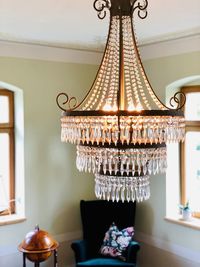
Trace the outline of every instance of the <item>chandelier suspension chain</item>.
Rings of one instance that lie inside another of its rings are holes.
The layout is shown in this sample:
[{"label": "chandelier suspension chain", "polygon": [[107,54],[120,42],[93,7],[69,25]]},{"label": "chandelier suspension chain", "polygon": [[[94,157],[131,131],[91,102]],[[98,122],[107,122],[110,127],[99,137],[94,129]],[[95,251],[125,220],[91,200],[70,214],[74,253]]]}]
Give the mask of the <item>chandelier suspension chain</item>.
[{"label": "chandelier suspension chain", "polygon": [[[138,71],[137,54],[135,53],[135,49],[133,49],[132,50],[132,56],[134,60],[132,62],[133,65],[132,70],[134,76],[135,82],[140,91],[141,91],[141,88],[139,87],[143,87],[141,85],[140,77]],[[136,90],[135,88],[134,93],[136,99],[136,103],[137,105],[141,105],[140,97],[139,96],[137,88]],[[131,48],[133,44],[136,49],[136,45],[135,45],[133,37],[131,35],[131,38],[129,40],[129,45]],[[146,104],[144,100],[145,107],[146,106],[149,110],[150,108],[150,104],[149,106],[148,99]],[[131,18],[131,24],[133,23],[132,18],[131,16],[130,20]]]}]

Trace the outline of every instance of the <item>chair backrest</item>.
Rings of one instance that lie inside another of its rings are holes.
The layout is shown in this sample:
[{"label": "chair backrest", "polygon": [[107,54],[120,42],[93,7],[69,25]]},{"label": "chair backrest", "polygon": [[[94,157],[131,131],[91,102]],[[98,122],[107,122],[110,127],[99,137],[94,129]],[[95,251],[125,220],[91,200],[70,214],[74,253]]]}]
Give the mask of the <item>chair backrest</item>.
[{"label": "chair backrest", "polygon": [[83,231],[83,238],[87,241],[89,249],[89,257],[94,257],[98,256],[99,250],[101,246],[105,233],[109,229],[110,225],[114,222],[119,229],[120,230],[130,226],[134,226],[135,220],[136,202],[126,202],[122,203],[121,201],[117,202],[107,201],[101,200],[87,201],[81,200],[80,205],[82,223]]}]

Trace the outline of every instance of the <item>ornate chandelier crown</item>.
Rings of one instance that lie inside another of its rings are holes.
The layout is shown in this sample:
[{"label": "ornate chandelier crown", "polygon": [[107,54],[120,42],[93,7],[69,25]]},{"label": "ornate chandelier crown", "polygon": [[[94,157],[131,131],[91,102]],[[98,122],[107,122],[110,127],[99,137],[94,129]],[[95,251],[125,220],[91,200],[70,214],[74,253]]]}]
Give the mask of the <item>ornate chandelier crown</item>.
[{"label": "ornate chandelier crown", "polygon": [[[79,171],[86,171],[93,172],[95,176],[95,193],[98,198],[127,201],[141,201],[150,198],[149,175],[159,173],[164,173],[166,169],[166,143],[183,141],[185,130],[184,118],[181,109],[185,102],[184,94],[176,93],[170,101],[172,108],[165,106],[156,95],[150,84],[142,64],[134,32],[132,16],[136,12],[141,19],[146,18],[148,1],[146,0],[142,4],[137,0],[96,0],[93,7],[98,11],[98,16],[101,20],[106,16],[106,12],[110,11],[110,24],[106,47],[100,66],[93,84],[83,100],[78,105],[75,97],[69,97],[64,93],[60,93],[57,97],[57,104],[63,111],[61,119],[61,141],[77,144],[77,155],[76,164]],[[177,95],[181,94],[181,101]],[[68,110],[64,106],[68,104]]]}]

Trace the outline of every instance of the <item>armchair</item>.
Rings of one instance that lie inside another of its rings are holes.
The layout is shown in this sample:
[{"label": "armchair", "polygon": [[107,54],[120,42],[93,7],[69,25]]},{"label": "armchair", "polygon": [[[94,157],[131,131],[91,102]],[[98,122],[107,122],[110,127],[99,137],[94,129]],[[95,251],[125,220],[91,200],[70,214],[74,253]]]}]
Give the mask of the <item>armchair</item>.
[{"label": "armchair", "polygon": [[117,225],[120,230],[130,226],[134,226],[136,206],[136,202],[123,202],[125,203],[100,200],[88,201],[81,200],[80,205],[80,209],[82,222],[83,236],[83,240],[79,240],[72,242],[71,247],[75,254],[76,266],[79,267],[83,266],[86,267],[106,267],[104,266],[113,267],[136,267],[136,260],[137,252],[140,247],[136,241],[132,241],[128,247],[125,254],[126,261],[121,261],[120,259],[114,258],[104,257],[100,255],[99,251],[103,241],[105,233],[113,222]]}]

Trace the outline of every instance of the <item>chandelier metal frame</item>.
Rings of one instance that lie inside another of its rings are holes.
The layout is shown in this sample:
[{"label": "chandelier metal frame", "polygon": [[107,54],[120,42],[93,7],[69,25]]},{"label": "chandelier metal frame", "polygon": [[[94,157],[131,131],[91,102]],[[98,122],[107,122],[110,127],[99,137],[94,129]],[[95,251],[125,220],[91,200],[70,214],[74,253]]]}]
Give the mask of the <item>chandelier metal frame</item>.
[{"label": "chandelier metal frame", "polygon": [[[95,0],[93,5],[100,19],[104,19],[108,11],[110,11],[110,23],[108,36],[105,51],[98,71],[95,79],[90,89],[82,101],[78,105],[76,97],[70,97],[65,93],[58,94],[56,101],[59,108],[63,111],[61,119],[62,131],[61,140],[77,144],[77,166],[80,171],[91,171],[95,174],[96,186],[95,190],[97,198],[105,198],[115,200],[123,199],[141,201],[149,198],[150,194],[149,185],[149,175],[152,173],[157,173],[159,169],[164,172],[166,168],[166,142],[181,141],[184,139],[184,119],[182,109],[186,99],[184,93],[178,91],[170,100],[170,108],[162,103],[154,91],[149,81],[141,60],[134,31],[132,18],[135,11],[141,20],[147,18],[147,11],[148,1],[144,0],[142,4],[140,0]],[[133,79],[132,74],[128,74],[127,69],[132,62],[136,71],[135,78],[139,85],[134,85],[133,93],[128,89],[129,84],[129,80]],[[112,106],[104,103],[107,90],[101,88],[113,87],[112,91],[108,97]],[[145,89],[147,90],[152,101],[159,109],[152,109],[145,95]],[[98,104],[95,109],[89,108],[92,101]],[[110,65],[115,66],[115,75],[110,69]],[[109,87],[106,81],[106,71],[108,71]],[[130,41],[131,46],[131,50],[124,44]],[[99,100],[95,102],[95,93],[98,94]],[[112,62],[107,59],[112,52]],[[139,109],[134,106],[132,102],[138,103]],[[147,109],[144,109],[141,104],[142,100]],[[128,109],[131,105],[135,107],[130,110]],[[117,40],[115,44],[112,38]],[[108,110],[103,108],[109,106]],[[133,101],[133,96],[137,99]]]}]

